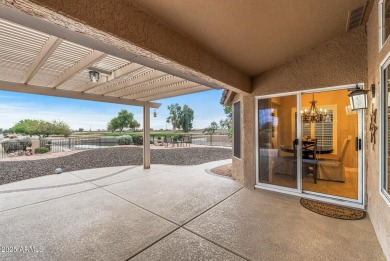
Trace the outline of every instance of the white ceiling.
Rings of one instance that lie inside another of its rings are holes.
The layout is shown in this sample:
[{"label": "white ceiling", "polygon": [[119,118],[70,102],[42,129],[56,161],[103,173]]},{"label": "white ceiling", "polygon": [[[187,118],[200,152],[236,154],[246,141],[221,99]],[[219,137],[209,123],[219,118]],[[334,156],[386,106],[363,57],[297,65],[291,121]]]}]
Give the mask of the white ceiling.
[{"label": "white ceiling", "polygon": [[329,40],[346,32],[348,12],[366,3],[367,0],[248,0],[130,0],[174,30],[194,40],[201,46],[232,66],[252,76],[257,75],[315,47]]}]

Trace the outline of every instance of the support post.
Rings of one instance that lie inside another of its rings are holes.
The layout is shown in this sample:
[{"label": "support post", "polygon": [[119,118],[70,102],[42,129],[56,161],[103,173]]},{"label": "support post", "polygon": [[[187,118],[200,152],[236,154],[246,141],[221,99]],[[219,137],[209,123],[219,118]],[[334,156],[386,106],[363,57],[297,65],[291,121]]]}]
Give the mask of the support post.
[{"label": "support post", "polygon": [[143,109],[143,161],[144,169],[150,169],[150,106],[148,102],[145,102]]}]

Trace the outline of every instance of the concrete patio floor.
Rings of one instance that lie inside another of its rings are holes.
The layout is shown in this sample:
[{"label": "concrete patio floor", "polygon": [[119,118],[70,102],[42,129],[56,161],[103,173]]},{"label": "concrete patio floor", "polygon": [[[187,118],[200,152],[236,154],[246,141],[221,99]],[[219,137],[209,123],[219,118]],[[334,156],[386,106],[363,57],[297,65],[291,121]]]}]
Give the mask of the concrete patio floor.
[{"label": "concrete patio floor", "polygon": [[385,260],[369,218],[357,221],[345,221],[322,216],[308,211],[299,204],[299,198],[287,196],[271,192],[245,189],[233,180],[205,173],[206,169],[229,163],[230,159],[193,166],[152,165],[151,170],[144,170],[139,166],[132,166],[85,170],[41,177],[0,186],[0,250],[13,250],[14,246],[17,252],[0,251],[0,260],[217,260]]}]

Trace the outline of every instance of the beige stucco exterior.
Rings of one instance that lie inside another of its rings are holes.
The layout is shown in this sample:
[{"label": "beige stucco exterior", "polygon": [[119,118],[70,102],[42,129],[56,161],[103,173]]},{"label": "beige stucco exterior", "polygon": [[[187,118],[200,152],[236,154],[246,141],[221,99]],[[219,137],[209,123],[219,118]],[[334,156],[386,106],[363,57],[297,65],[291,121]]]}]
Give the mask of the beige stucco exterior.
[{"label": "beige stucco exterior", "polygon": [[[367,193],[368,197],[367,208],[371,220],[376,232],[379,241],[388,260],[390,260],[390,204],[386,203],[379,193],[379,176],[380,178],[379,161],[380,156],[379,153],[379,142],[373,147],[369,139],[370,135],[369,128],[371,108],[372,104],[374,104],[374,108],[378,108],[378,120],[380,115],[379,106],[380,97],[379,72],[380,64],[390,51],[390,43],[388,40],[380,51],[379,49],[378,10],[378,1],[375,1],[374,6],[367,25],[368,75],[368,84],[375,84],[377,89],[375,98],[368,100],[371,101],[366,116],[366,121],[365,132],[366,136],[365,153],[365,169],[367,181]],[[379,132],[377,132],[377,138],[379,138]]]},{"label": "beige stucco exterior", "polygon": [[234,167],[235,177],[240,180],[248,187],[253,187],[255,184],[255,159],[254,155],[255,151],[255,136],[254,132],[255,112],[255,97],[258,96],[279,93],[283,93],[311,89],[329,87],[358,83],[363,83],[367,84],[367,51],[365,27],[362,26],[340,37],[338,37],[288,62],[252,79],[252,94],[247,96],[237,95],[235,101],[242,99],[241,115],[242,121],[242,160],[234,159]]},{"label": "beige stucco exterior", "polygon": [[[234,177],[243,183],[246,187],[253,188],[255,184],[255,137],[254,133],[255,111],[254,105],[256,96],[297,91],[359,83],[363,83],[367,86],[375,83],[377,87],[377,95],[372,101],[374,108],[378,108],[380,94],[378,89],[379,77],[379,67],[380,63],[390,51],[390,42],[386,42],[382,50],[378,52],[379,40],[377,2],[375,4],[366,28],[362,26],[340,37],[334,39],[314,49],[252,79],[252,94],[247,96],[237,95],[235,101],[242,100],[241,114],[242,120],[242,160],[233,158],[233,165]],[[364,128],[365,142],[364,146],[365,150],[364,167],[366,179],[367,209],[372,222],[386,257],[390,260],[390,208],[379,193],[379,148],[378,143],[373,147],[370,141],[369,127],[371,108],[371,101],[365,115],[365,124]]]}]

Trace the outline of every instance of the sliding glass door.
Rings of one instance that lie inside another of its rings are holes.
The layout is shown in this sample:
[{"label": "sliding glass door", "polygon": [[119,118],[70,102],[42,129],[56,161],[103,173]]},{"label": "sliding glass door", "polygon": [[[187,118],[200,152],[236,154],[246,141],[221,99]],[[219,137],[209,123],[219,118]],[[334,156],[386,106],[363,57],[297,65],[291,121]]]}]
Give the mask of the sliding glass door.
[{"label": "sliding glass door", "polygon": [[[355,111],[350,110],[349,103],[348,90],[336,90],[332,91],[320,92],[302,94],[301,99],[302,121],[301,120],[302,138],[302,190],[307,191],[345,198],[354,199],[358,200],[359,184],[359,174],[358,170],[359,162],[359,143],[361,143],[359,135],[359,114]],[[315,117],[310,117],[313,110],[313,106],[317,112]]]},{"label": "sliding glass door", "polygon": [[274,190],[280,190],[338,200],[349,201],[362,204],[363,200],[363,177],[361,163],[363,153],[362,148],[363,119],[362,112],[355,112],[350,109],[347,89],[334,89],[317,92],[307,92],[290,95],[260,98],[256,101],[257,105],[257,185]]},{"label": "sliding glass door", "polygon": [[297,163],[297,146],[296,142],[297,134],[297,126],[292,113],[297,106],[297,96],[295,95],[276,97],[257,100],[258,110],[257,116],[258,128],[258,150],[257,154],[258,170],[258,180],[260,183],[278,186],[288,188],[297,189]]}]

